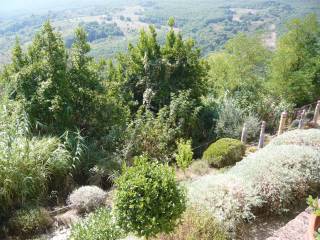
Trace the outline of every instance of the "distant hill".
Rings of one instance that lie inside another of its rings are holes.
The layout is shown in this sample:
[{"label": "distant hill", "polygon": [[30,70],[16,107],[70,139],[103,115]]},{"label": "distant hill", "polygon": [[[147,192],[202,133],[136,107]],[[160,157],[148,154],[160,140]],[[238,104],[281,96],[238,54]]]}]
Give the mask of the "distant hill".
[{"label": "distant hill", "polygon": [[92,55],[99,57],[112,57],[117,51],[125,51],[128,43],[135,40],[140,29],[145,28],[150,24],[155,25],[159,33],[159,38],[163,40],[168,18],[173,15],[176,19],[177,29],[181,30],[185,37],[191,37],[196,40],[204,55],[217,50],[229,39],[240,32],[256,33],[261,34],[267,46],[274,49],[276,42],[277,36],[282,33],[285,22],[294,17],[300,17],[313,11],[320,17],[320,0],[294,0],[290,1],[282,0],[267,1],[259,0],[232,0],[228,1],[220,0],[116,0],[51,0],[44,1],[39,0],[12,0],[3,2],[0,11],[0,64],[8,61],[10,49],[17,35],[26,47],[45,20],[50,19],[55,27],[62,33],[69,47],[72,43],[74,28],[81,24],[89,33],[90,41],[92,45]]}]

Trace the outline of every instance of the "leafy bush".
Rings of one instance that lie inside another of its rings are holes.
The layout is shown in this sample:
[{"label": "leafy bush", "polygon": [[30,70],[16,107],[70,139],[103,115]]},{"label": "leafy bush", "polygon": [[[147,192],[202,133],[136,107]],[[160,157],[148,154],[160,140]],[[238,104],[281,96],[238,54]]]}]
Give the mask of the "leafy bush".
[{"label": "leafy bush", "polygon": [[127,233],[132,232],[139,236],[144,236],[148,238],[162,232],[168,233],[174,229],[178,220],[185,209],[186,200],[184,190],[176,183],[174,171],[167,165],[161,165],[155,162],[147,162],[148,158],[140,157],[135,160],[135,165],[129,168],[125,168],[123,173],[116,181],[117,189],[115,195],[115,213],[119,224]]},{"label": "leafy bush", "polygon": [[172,233],[168,234],[162,234],[154,239],[159,240],[186,240],[184,239],[193,240],[228,240],[227,236],[224,231],[214,218],[205,212],[200,212],[196,210],[192,209],[188,209],[183,215],[181,222]]},{"label": "leafy bush", "polygon": [[82,240],[86,239],[91,240],[113,240],[120,239],[122,235],[120,228],[116,224],[110,212],[107,208],[100,208],[94,212],[89,215],[84,221],[76,224],[72,228],[71,233],[70,240]]},{"label": "leafy bush", "polygon": [[32,208],[30,209],[25,209],[17,210],[14,214],[9,220],[8,224],[10,233],[16,236],[22,236],[24,237],[33,235],[45,232],[46,230],[50,228],[53,223],[53,221],[49,214],[45,209],[41,208]]},{"label": "leafy bush", "polygon": [[95,209],[100,207],[105,203],[107,195],[107,193],[98,187],[96,186],[83,186],[73,191],[68,198],[68,203],[81,212],[89,212]]},{"label": "leafy bush", "polygon": [[184,170],[186,170],[190,165],[192,161],[193,155],[192,147],[191,144],[191,140],[185,141],[182,139],[178,142],[177,146],[178,146],[176,157],[177,166]]},{"label": "leafy bush", "polygon": [[145,154],[152,158],[160,159],[163,162],[168,162],[173,160],[174,153],[176,150],[176,139],[189,137],[192,135],[199,110],[194,100],[190,99],[190,91],[182,91],[177,94],[172,94],[171,96],[172,100],[169,106],[164,107],[156,114],[142,106],[137,113],[135,118],[128,126],[126,132],[125,142],[122,155],[127,160],[132,160],[133,157]]},{"label": "leafy bush", "polygon": [[[230,230],[235,230],[236,226],[245,219],[253,219],[254,215],[263,212],[268,213],[272,212],[281,213],[288,210],[296,202],[304,198],[310,192],[315,191],[320,182],[320,178],[319,174],[320,168],[320,155],[319,149],[311,146],[300,145],[280,145],[270,144],[263,149],[249,155],[228,171],[218,175],[210,176],[206,176],[190,184],[189,189],[189,198],[191,202],[197,204],[211,213]],[[312,131],[309,132],[300,130],[301,134],[311,134],[308,136],[320,136],[320,129],[316,133]]]},{"label": "leafy bush", "polygon": [[227,138],[223,138],[210,145],[207,150],[203,153],[203,159],[209,162],[209,164],[215,167],[219,168],[229,166],[241,160],[245,153],[245,145],[240,141],[235,139]]}]

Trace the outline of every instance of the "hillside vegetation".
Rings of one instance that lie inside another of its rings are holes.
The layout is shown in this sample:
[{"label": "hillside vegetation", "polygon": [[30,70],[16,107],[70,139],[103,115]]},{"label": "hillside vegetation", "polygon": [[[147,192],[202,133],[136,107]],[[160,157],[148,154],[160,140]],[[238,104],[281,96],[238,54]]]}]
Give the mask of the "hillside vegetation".
[{"label": "hillside vegetation", "polygon": [[[184,37],[180,24],[171,16],[163,29],[165,36],[161,37],[162,31],[153,26],[141,30],[138,39],[128,45],[128,52],[119,52],[114,59],[103,58],[98,61],[91,56],[91,37],[99,37],[107,25],[85,23],[74,29],[69,49],[54,22],[45,21],[26,47],[16,38],[10,62],[3,67],[0,74],[0,135],[0,210],[1,236],[16,235],[22,239],[26,237],[21,232],[12,230],[12,226],[19,226],[31,235],[48,228],[47,213],[43,208],[48,210],[68,204],[76,218],[96,209],[88,218],[73,227],[70,239],[98,239],[105,238],[116,239],[131,232],[148,239],[178,235],[188,227],[190,236],[201,236],[205,239],[224,239],[237,232],[238,226],[244,220],[251,220],[258,211],[267,209],[273,212],[290,208],[296,200],[301,200],[319,184],[319,158],[318,129],[293,131],[277,138],[265,148],[242,159],[245,152],[245,145],[239,141],[242,127],[246,123],[249,143],[256,143],[262,120],[267,122],[267,132],[272,134],[276,132],[281,113],[287,111],[291,119],[296,117],[294,109],[317,101],[320,95],[320,27],[315,13],[288,22],[286,31],[273,51],[264,46],[260,36],[241,33],[231,39],[218,51],[204,58],[194,39]],[[189,186],[189,192],[177,182],[175,168],[185,174],[189,167],[194,167],[193,160],[202,156],[205,151],[205,158],[197,165],[200,169],[205,163],[230,168],[219,170],[225,173],[203,177]],[[103,191],[116,186],[113,200],[108,199],[111,212],[105,209],[104,203],[109,195]],[[312,118],[315,114],[312,103],[306,114]],[[45,221],[45,227],[38,227],[37,215]],[[305,127],[318,127],[317,122],[306,122]],[[110,31],[114,33],[120,30],[114,25],[110,25]],[[197,211],[195,221],[190,220],[190,214]],[[95,185],[103,189],[93,186],[77,188],[84,185]],[[202,223],[206,225],[207,229],[201,230]],[[188,205],[186,195],[193,204]],[[180,218],[185,221],[179,226]],[[212,225],[215,231],[209,231]]]}]

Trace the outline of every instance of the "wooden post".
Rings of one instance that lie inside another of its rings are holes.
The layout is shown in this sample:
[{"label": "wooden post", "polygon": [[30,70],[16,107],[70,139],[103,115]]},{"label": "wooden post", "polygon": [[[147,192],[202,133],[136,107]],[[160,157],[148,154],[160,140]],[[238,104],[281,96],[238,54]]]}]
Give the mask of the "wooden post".
[{"label": "wooden post", "polygon": [[241,136],[241,141],[244,145],[246,143],[247,137],[247,130],[246,123],[244,123]]},{"label": "wooden post", "polygon": [[280,121],[279,126],[278,132],[277,134],[278,136],[282,134],[283,133],[286,122],[287,116],[288,116],[287,112],[282,112]]},{"label": "wooden post", "polygon": [[317,124],[318,119],[320,110],[320,100],[318,100],[317,104],[315,109],[314,116],[313,120],[314,124]]},{"label": "wooden post", "polygon": [[304,120],[306,112],[305,108],[300,115],[299,126],[298,127],[299,129],[303,129],[304,125]]},{"label": "wooden post", "polygon": [[260,134],[258,147],[259,149],[264,147],[265,131],[266,126],[266,122],[264,121],[262,121]]}]

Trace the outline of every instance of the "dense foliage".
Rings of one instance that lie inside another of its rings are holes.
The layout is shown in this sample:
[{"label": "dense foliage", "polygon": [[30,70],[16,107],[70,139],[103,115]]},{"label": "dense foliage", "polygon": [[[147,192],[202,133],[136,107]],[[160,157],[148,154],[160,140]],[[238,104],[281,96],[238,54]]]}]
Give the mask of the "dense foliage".
[{"label": "dense foliage", "polygon": [[125,168],[122,175],[116,181],[117,190],[115,196],[115,211],[118,224],[128,233],[132,232],[139,236],[151,237],[163,232],[168,233],[174,230],[178,220],[186,207],[186,202],[184,190],[176,183],[174,171],[169,166],[159,164],[155,162],[148,162],[148,159],[144,157],[137,158],[133,167]]},{"label": "dense foliage", "polygon": [[[26,48],[17,40],[12,52],[12,61],[0,71],[0,135],[0,220],[7,218],[15,210],[27,204],[34,204],[64,201],[66,196],[78,185],[97,184],[104,188],[110,187],[114,180],[118,188],[116,195],[116,216],[125,231],[131,231],[141,236],[151,237],[159,233],[172,231],[185,208],[184,192],[176,183],[173,170],[167,165],[176,165],[184,170],[192,167],[203,173],[208,172],[208,164],[217,167],[229,166],[241,160],[246,147],[239,141],[242,127],[246,124],[248,131],[248,141],[257,141],[261,120],[267,121],[267,131],[274,133],[281,113],[285,110],[291,113],[293,108],[316,100],[320,96],[319,87],[319,23],[313,14],[303,19],[292,21],[288,26],[288,32],[283,34],[276,49],[272,52],[264,46],[260,36],[240,34],[226,43],[224,48],[203,59],[193,39],[184,39],[177,26],[173,18],[169,18],[166,37],[159,36],[155,26],[141,32],[136,42],[128,45],[128,52],[118,54],[115,59],[96,61],[91,55],[90,37],[83,28],[76,28],[70,50],[66,47],[62,35],[47,21]],[[192,190],[190,196],[196,196],[199,202],[226,224],[253,216],[256,209],[263,208],[280,210],[289,206],[291,202],[304,196],[318,180],[319,130],[288,132],[277,138],[266,148],[247,157],[226,173],[208,178],[211,182]],[[87,211],[96,203],[102,203],[106,194],[103,190],[91,187],[77,190],[69,197],[69,202]],[[99,234],[118,234],[108,219],[105,233],[94,229],[94,223],[77,224],[77,238]],[[205,23],[209,26],[224,21],[226,25],[233,21],[230,8],[227,19],[211,19]],[[124,169],[120,178],[115,179],[122,164],[130,166]],[[192,164],[192,160],[202,156],[206,160]],[[104,212],[100,217],[110,219],[110,215]],[[101,28],[96,23],[88,28]],[[214,142],[204,153],[205,148]],[[191,184],[197,187],[197,181]],[[271,173],[266,176],[263,171]]]},{"label": "dense foliage", "polygon": [[271,63],[271,74],[273,91],[277,94],[283,95],[290,101],[299,105],[308,103],[311,101],[315,101],[319,96],[320,83],[319,79],[320,67],[320,59],[319,55],[320,49],[319,43],[320,37],[320,27],[316,15],[308,15],[304,20],[294,19],[288,26],[289,32],[280,39],[279,44]]},{"label": "dense foliage", "polygon": [[148,108],[154,111],[159,111],[161,108],[170,103],[172,94],[177,94],[183,90],[189,90],[191,99],[198,100],[205,92],[206,81],[205,80],[207,67],[204,60],[200,58],[200,51],[196,48],[193,40],[183,40],[181,33],[176,33],[174,29],[174,19],[170,23],[170,29],[166,36],[165,44],[161,46],[157,39],[156,29],[150,25],[149,33],[144,30],[141,31],[139,39],[136,46],[129,44],[128,54],[121,55],[117,58],[118,64],[115,66],[110,63],[109,76],[111,81],[117,84],[115,90],[134,111],[137,105],[147,104]]},{"label": "dense foliage", "polygon": [[229,166],[234,164],[242,159],[245,153],[246,146],[245,148],[245,146],[240,140],[227,138],[223,138],[216,141],[217,142],[211,144],[208,148],[203,154],[203,160],[205,160],[211,165],[219,168]]}]

